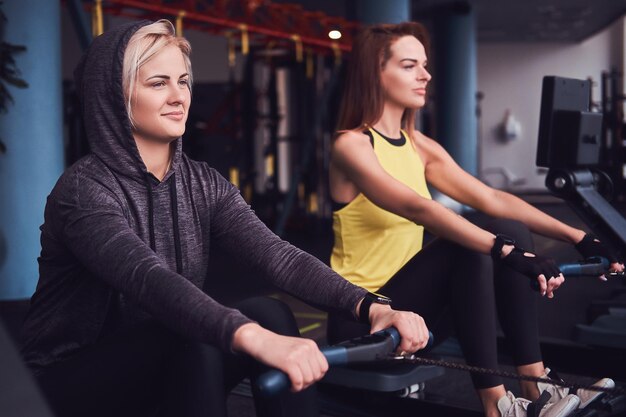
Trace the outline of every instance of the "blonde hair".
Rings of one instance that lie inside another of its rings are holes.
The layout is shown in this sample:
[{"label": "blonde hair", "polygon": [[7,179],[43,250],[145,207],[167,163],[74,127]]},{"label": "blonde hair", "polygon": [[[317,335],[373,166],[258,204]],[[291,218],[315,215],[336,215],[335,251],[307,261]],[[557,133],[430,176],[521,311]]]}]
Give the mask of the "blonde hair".
[{"label": "blonde hair", "polygon": [[129,41],[124,54],[122,76],[122,84],[124,93],[126,110],[132,126],[134,126],[131,101],[132,93],[135,89],[136,81],[140,67],[150,60],[154,56],[164,48],[172,44],[177,46],[181,50],[189,79],[188,86],[191,91],[192,79],[192,74],[190,58],[191,51],[191,47],[188,41],[182,37],[176,37],[174,27],[170,21],[165,19],[162,19],[142,27],[134,33]]}]

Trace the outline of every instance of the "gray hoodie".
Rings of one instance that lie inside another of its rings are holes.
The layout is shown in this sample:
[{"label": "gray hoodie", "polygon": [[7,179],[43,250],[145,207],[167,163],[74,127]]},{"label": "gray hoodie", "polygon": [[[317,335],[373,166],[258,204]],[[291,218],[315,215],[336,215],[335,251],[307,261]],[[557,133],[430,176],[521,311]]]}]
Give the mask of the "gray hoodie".
[{"label": "gray hoodie", "polygon": [[201,290],[207,274],[210,245],[216,245],[256,270],[272,283],[297,297],[333,311],[351,314],[366,291],[349,283],[315,258],[275,236],[255,215],[236,188],[205,163],[191,160],[182,151],[182,138],[177,139],[171,169],[161,182],[148,172],[138,152],[125,109],[122,85],[122,65],[125,48],[134,31],[151,22],[144,21],[117,27],[96,38],[75,72],[86,132],[92,152],[65,171],[48,197],[41,233],[40,277],[22,333],[22,353],[28,364],[35,370],[65,359],[109,334],[152,317],[184,337],[230,349],[233,333],[250,320],[238,311],[219,304]]}]

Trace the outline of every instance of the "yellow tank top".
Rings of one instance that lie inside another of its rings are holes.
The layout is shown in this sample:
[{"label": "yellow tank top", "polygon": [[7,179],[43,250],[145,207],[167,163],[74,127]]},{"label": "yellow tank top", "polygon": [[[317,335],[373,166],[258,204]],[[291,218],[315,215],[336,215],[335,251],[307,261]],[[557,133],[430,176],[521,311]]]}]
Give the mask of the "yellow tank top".
[{"label": "yellow tank top", "polygon": [[[354,284],[373,292],[378,290],[422,248],[423,236],[423,227],[377,206],[360,193],[355,199],[342,208],[333,212],[334,245],[330,261],[332,269]],[[403,144],[391,143],[375,130],[369,129],[374,150],[380,164],[392,177],[408,186],[421,196],[430,199],[431,197],[426,184],[424,166],[417,152],[411,143],[406,133],[402,131],[404,139]]]}]

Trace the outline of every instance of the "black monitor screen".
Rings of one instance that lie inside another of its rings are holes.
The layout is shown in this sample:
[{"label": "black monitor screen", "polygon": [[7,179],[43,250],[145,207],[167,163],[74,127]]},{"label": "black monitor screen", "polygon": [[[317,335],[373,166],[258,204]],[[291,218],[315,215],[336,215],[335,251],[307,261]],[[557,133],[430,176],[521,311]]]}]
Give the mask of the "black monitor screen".
[{"label": "black monitor screen", "polygon": [[[591,165],[596,162],[593,157],[589,159],[589,147],[599,150],[599,146],[601,125],[601,115],[597,113],[590,113],[589,108],[591,89],[591,81],[551,76],[545,76],[543,80],[537,155],[536,161],[537,165],[550,168],[577,165]],[[587,159],[581,159],[585,154]]]}]

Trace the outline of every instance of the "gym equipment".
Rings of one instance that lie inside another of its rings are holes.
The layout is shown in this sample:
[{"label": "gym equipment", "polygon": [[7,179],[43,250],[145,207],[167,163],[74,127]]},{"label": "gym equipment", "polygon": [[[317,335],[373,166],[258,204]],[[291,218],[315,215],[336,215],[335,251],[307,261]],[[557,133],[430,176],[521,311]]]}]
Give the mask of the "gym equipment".
[{"label": "gym equipment", "polygon": [[[537,157],[537,165],[549,168],[545,185],[555,195],[565,200],[568,204],[595,233],[623,259],[626,252],[626,219],[606,200],[612,198],[613,188],[610,176],[600,169],[602,154],[608,151],[607,144],[602,142],[603,132],[602,114],[590,111],[591,84],[590,80],[580,80],[549,76],[543,78],[543,84]],[[595,367],[597,372],[600,361],[607,361],[602,365],[611,368],[615,361],[622,361],[626,350],[626,315],[623,300],[603,301],[604,311],[589,324],[579,324],[576,328],[576,339],[580,346],[554,347],[556,359],[561,355],[558,350],[578,350],[577,355],[582,363],[599,363]],[[625,377],[623,371],[618,377]]]},{"label": "gym equipment", "polygon": [[[517,374],[500,370],[481,368],[458,363],[409,355],[397,356],[393,354],[400,342],[400,335],[394,327],[368,335],[320,349],[330,364],[329,372],[322,382],[352,389],[382,392],[394,392],[401,397],[407,397],[423,389],[424,382],[442,374],[442,367],[472,372],[495,375],[507,378],[537,382],[543,382],[575,389],[582,388],[599,391],[607,394],[592,404],[589,409],[575,413],[575,416],[583,416],[618,415],[626,408],[623,388],[603,388],[590,386],[585,384],[567,383],[563,381]],[[289,386],[288,376],[277,370],[273,370],[261,375],[257,382],[257,390],[262,395],[268,396],[277,394]],[[384,372],[345,368],[347,364],[378,362],[382,365],[393,368],[399,364],[413,367],[412,375],[404,374],[391,375]],[[604,272],[608,261],[600,259],[595,262],[562,265],[565,270],[595,274]],[[433,337],[431,333],[427,349],[432,345]],[[345,372],[337,374],[338,369]]]},{"label": "gym equipment", "polygon": [[587,258],[584,262],[565,264],[560,264],[559,268],[564,276],[599,276],[608,272],[609,266],[609,261],[605,258],[597,257]]},{"label": "gym equipment", "polygon": [[[384,330],[340,343],[336,345],[322,348],[321,351],[326,358],[330,367],[371,362],[387,358],[398,346],[400,342],[400,336],[396,328],[389,328]],[[368,373],[366,378],[357,371],[357,378],[350,378],[350,372],[331,373],[326,377],[325,382],[336,383],[346,386],[385,392],[401,390],[408,386],[421,383],[431,378],[442,374],[431,367],[421,369],[415,367],[414,372],[406,374],[389,375],[385,373]],[[286,374],[278,370],[272,370],[260,376],[257,382],[259,392],[263,395],[269,396],[274,395],[289,387],[289,380]],[[429,341],[426,349],[433,345],[434,339],[433,334],[429,332]]]},{"label": "gym equipment", "polygon": [[601,76],[601,81],[600,85],[601,93],[601,99],[600,108],[604,116],[604,120],[602,132],[603,142],[607,146],[603,153],[601,164],[602,168],[611,179],[615,186],[616,193],[615,197],[620,198],[622,202],[626,197],[626,180],[623,173],[625,149],[624,139],[626,139],[626,122],[624,118],[624,103],[626,100],[626,94],[624,93],[623,74],[615,69],[609,71],[604,71]]},{"label": "gym equipment", "polygon": [[590,81],[548,76],[543,79],[538,148],[536,161],[538,166],[550,168],[546,180],[546,186],[553,194],[564,199],[574,210],[603,240],[623,255],[626,247],[626,220],[606,200],[598,191],[601,183],[610,184],[610,178],[594,168],[598,166],[600,161],[602,126],[602,114],[590,112],[589,107],[591,87]]}]

